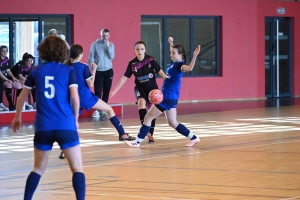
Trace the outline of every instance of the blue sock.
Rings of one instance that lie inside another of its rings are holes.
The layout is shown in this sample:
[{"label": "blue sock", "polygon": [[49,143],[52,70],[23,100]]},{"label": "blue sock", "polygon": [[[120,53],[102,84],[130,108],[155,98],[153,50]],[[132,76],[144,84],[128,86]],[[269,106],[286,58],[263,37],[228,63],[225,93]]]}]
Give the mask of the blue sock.
[{"label": "blue sock", "polygon": [[150,127],[143,124],[139,131],[137,141],[139,143],[141,143],[148,133],[150,129]]},{"label": "blue sock", "polygon": [[176,131],[185,136],[185,137],[189,137],[188,136],[190,132],[191,131],[187,129],[183,124],[179,123],[177,127],[176,126]]},{"label": "blue sock", "polygon": [[124,135],[125,132],[121,123],[115,115],[114,117],[110,118],[111,123],[112,123],[118,132],[120,136]]},{"label": "blue sock", "polygon": [[24,196],[24,200],[31,200],[36,189],[40,180],[41,176],[38,174],[34,172],[32,172],[28,175],[25,188]]},{"label": "blue sock", "polygon": [[76,199],[79,200],[83,200],[85,199],[86,187],[85,181],[85,177],[84,173],[78,172],[74,172],[73,174],[72,181],[73,187],[76,195]]}]

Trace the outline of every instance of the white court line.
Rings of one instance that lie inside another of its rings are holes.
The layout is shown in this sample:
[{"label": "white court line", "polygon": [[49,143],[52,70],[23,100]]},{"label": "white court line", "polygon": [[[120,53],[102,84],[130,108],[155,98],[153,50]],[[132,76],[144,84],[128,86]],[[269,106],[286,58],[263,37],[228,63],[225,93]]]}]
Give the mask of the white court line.
[{"label": "white court line", "polygon": [[[86,196],[87,199],[88,197],[88,195],[95,196],[103,196],[120,197],[126,197],[142,199],[154,199],[171,200],[183,200],[187,198],[181,198],[163,197],[157,197],[159,196],[153,197],[140,196],[122,195],[110,194],[106,194],[100,193],[102,194],[92,193],[88,193],[87,191]],[[73,192],[63,192],[51,190],[36,190],[35,193],[37,192],[44,193],[61,194],[67,195],[65,194],[71,195],[75,193]],[[12,189],[0,189],[0,191],[8,191],[12,190],[22,192],[24,192],[24,190]],[[198,199],[194,199],[188,198],[188,200],[200,200]],[[19,194],[22,195],[24,194]]]},{"label": "white court line", "polygon": [[[269,134],[271,133],[260,132],[258,133],[250,133],[246,135],[235,135],[227,136],[229,135],[223,136],[218,135],[210,137],[205,137],[205,139],[202,139],[200,136],[201,141],[207,141],[223,139],[227,139],[239,137],[243,136],[247,136],[250,134],[254,136],[258,135]],[[112,151],[124,150],[127,146],[123,146],[125,147],[120,148],[105,150],[94,151],[88,152],[82,152],[82,155],[89,154],[99,153],[103,152]],[[156,144],[151,144],[148,146],[141,146],[138,148],[146,148],[153,145],[158,146],[164,146],[172,144],[186,143],[186,141],[180,141],[176,142],[160,144],[154,143]],[[35,159],[33,157],[31,158],[22,159],[14,160],[5,160],[1,161],[0,165],[0,167],[2,163],[12,162],[27,161]],[[49,156],[49,158],[56,158],[59,156],[57,155],[52,155],[54,156]],[[33,146],[32,149],[33,151]],[[199,136],[198,134],[197,136]]]},{"label": "white court line", "polygon": [[[84,169],[91,167],[95,167],[109,165],[113,165],[127,163],[133,162],[150,160],[157,159],[167,158],[181,156],[198,154],[214,152],[219,151],[233,150],[240,149],[255,147],[273,145],[285,143],[300,142],[300,140],[292,140],[294,141],[278,142],[265,144],[255,145],[246,146],[229,148],[210,150],[203,151],[199,152],[189,153],[179,154],[175,154],[164,156],[155,157],[139,159],[122,161],[114,162],[110,163],[106,163],[90,165],[83,165]],[[0,177],[4,177],[6,178],[11,177],[28,175],[28,173],[22,173],[24,174],[5,175],[0,175]],[[45,173],[54,172],[65,170],[70,170],[69,166],[65,168],[57,169],[45,171]],[[130,148],[134,148],[132,147],[127,147]]]},{"label": "white court line", "polygon": [[295,197],[288,198],[280,199],[282,200],[289,200],[296,199],[300,199],[300,196]]}]

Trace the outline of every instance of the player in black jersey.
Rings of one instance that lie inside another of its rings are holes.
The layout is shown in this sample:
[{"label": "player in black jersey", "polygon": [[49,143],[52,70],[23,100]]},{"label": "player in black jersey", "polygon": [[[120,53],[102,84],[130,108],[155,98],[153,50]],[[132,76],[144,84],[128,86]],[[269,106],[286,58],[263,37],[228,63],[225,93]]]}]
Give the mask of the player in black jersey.
[{"label": "player in black jersey", "polygon": [[[143,125],[145,115],[147,112],[146,107],[150,108],[152,105],[148,99],[148,95],[150,91],[154,89],[159,89],[156,80],[156,72],[164,79],[165,78],[165,74],[156,60],[152,57],[146,54],[146,45],[143,41],[139,41],[135,43],[135,51],[136,57],[132,60],[129,63],[123,77],[122,76],[114,90],[110,93],[110,97],[113,97],[117,92],[124,84],[127,80],[129,78],[133,75],[135,76],[135,86],[134,91],[137,101],[139,112],[140,120]],[[153,135],[155,124],[155,119],[151,122],[150,135],[148,133],[149,143],[154,142]]]}]

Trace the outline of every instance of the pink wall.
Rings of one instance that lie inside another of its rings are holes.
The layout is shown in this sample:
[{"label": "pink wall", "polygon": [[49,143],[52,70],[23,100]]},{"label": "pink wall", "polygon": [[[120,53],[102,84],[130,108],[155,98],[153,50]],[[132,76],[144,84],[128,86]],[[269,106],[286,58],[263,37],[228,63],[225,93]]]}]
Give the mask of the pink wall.
[{"label": "pink wall", "polygon": [[[150,0],[146,1],[126,0],[89,0],[85,1],[77,0],[53,0],[49,1],[35,0],[27,0],[26,2],[17,0],[11,0],[9,1],[1,1],[0,13],[15,14],[72,14],[74,17],[74,43],[82,44],[85,50],[84,54],[83,62],[87,62],[87,56],[91,43],[99,37],[99,32],[103,27],[108,28],[111,32],[111,41],[115,44],[116,50],[116,56],[113,63],[115,74],[113,85],[113,89],[123,74],[128,62],[134,57],[133,44],[140,39],[140,27],[141,15],[209,15],[222,17],[222,42],[221,46],[222,52],[222,77],[183,78],[183,83],[180,101],[228,99],[265,98],[264,52],[264,20],[265,16],[279,16],[276,12],[276,7],[283,7],[287,10],[285,16],[294,17],[294,24],[299,24],[300,20],[300,2],[280,2],[268,0],[191,0],[187,1],[175,0]],[[131,103],[135,101],[133,93],[134,81],[132,77],[113,98],[108,101],[111,103]],[[300,73],[299,65],[300,57],[294,56],[294,80]],[[295,46],[293,55],[299,55],[300,39],[294,36]],[[300,85],[295,82],[293,89],[294,95],[300,95]],[[294,35],[300,35],[300,26],[294,26]],[[163,80],[158,79],[160,87]],[[194,90],[196,85],[197,91]]]}]

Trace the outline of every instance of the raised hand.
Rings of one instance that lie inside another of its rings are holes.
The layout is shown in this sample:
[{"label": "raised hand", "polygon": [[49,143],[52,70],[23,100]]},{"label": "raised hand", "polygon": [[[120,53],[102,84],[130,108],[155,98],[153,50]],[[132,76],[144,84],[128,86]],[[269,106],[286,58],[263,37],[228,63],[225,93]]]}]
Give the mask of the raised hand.
[{"label": "raised hand", "polygon": [[174,39],[173,41],[173,37],[169,37],[168,40],[169,43],[173,43]]},{"label": "raised hand", "polygon": [[200,52],[201,48],[201,46],[199,44],[198,46],[195,50],[193,55],[196,57]]}]

